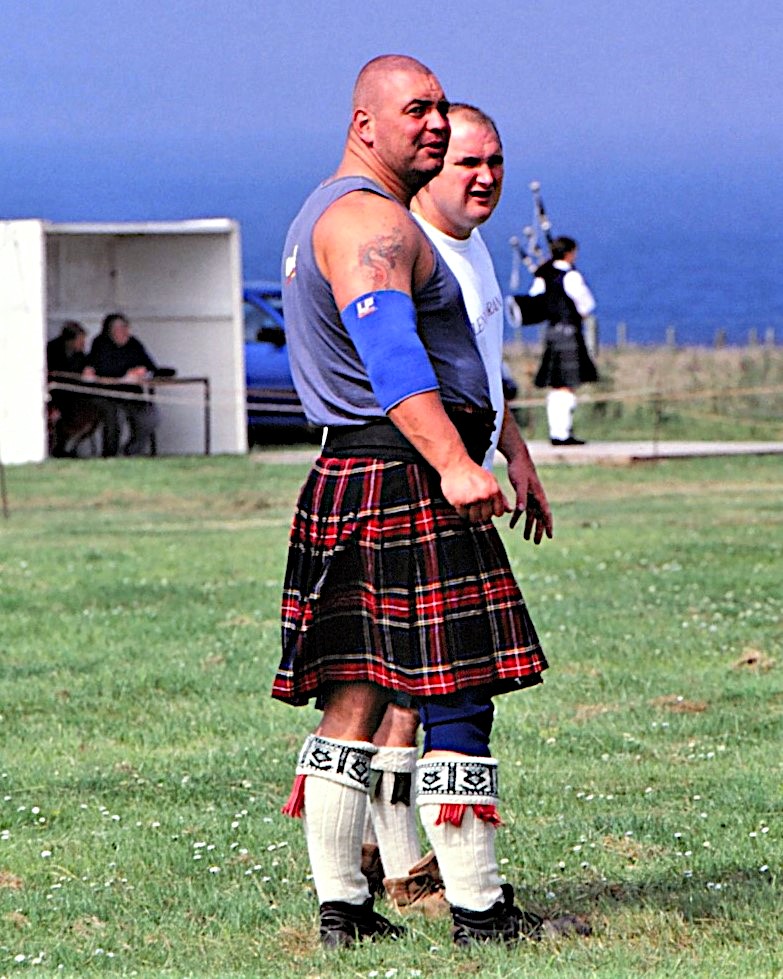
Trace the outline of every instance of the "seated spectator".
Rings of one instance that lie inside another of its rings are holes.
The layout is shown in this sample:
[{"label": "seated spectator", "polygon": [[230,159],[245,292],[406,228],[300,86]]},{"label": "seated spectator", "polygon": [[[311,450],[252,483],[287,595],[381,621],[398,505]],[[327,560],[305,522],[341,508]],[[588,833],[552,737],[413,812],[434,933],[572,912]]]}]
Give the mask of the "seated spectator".
[{"label": "seated spectator", "polygon": [[[127,420],[130,431],[130,439],[122,448],[123,454],[131,456],[149,453],[152,436],[159,420],[158,407],[139,396],[144,392],[139,383],[152,376],[158,371],[155,363],[141,342],[132,336],[128,319],[122,313],[112,313],[105,317],[101,332],[93,341],[83,374],[83,378],[100,382],[102,390],[121,392],[127,397],[98,397],[103,423],[103,457],[119,455],[123,419]],[[107,379],[116,379],[121,383],[107,384]]]},{"label": "seated spectator", "polygon": [[[56,457],[75,457],[80,440],[95,430],[102,417],[92,396],[69,390],[62,390],[55,387],[51,392],[49,405],[50,437],[50,454]],[[87,334],[81,324],[75,321],[66,321],[59,336],[48,342],[46,351],[49,380],[66,384],[80,382],[80,376],[86,364],[85,343]]]}]

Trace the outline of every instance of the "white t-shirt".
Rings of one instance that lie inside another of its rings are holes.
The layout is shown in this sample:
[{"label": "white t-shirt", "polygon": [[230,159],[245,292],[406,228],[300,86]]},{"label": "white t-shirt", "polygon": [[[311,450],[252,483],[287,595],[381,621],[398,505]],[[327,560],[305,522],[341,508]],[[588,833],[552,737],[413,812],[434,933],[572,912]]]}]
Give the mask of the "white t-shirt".
[{"label": "white t-shirt", "polygon": [[488,378],[492,406],[496,413],[496,422],[491,444],[483,463],[485,468],[491,469],[493,463],[504,415],[505,404],[502,383],[502,368],[504,313],[502,294],[488,250],[478,230],[474,229],[468,239],[457,239],[447,235],[427,222],[421,215],[414,213],[414,217],[442,256],[459,283],[467,311]]},{"label": "white t-shirt", "polygon": [[[554,260],[553,267],[566,273],[563,278],[563,289],[567,296],[573,301],[580,316],[584,318],[594,311],[596,304],[595,300],[581,273],[569,263],[563,260]],[[528,294],[532,296],[539,295],[546,291],[546,283],[541,277],[535,277]]]}]

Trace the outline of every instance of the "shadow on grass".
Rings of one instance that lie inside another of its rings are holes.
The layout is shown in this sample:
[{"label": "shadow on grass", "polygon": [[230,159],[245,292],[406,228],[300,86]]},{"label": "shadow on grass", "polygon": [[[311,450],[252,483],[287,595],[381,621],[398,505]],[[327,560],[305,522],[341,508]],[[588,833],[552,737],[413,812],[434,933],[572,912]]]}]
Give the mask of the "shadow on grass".
[{"label": "shadow on grass", "polygon": [[781,897],[776,876],[770,871],[728,866],[712,879],[696,874],[686,877],[664,875],[636,881],[598,880],[583,883],[563,881],[558,883],[554,909],[551,893],[544,892],[540,887],[527,889],[518,895],[518,902],[548,916],[568,912],[591,917],[596,911],[610,914],[613,908],[623,907],[633,910],[649,910],[679,913],[685,921],[729,919],[741,914],[744,921],[749,911],[754,912],[777,931],[783,932],[783,920],[774,914]]}]

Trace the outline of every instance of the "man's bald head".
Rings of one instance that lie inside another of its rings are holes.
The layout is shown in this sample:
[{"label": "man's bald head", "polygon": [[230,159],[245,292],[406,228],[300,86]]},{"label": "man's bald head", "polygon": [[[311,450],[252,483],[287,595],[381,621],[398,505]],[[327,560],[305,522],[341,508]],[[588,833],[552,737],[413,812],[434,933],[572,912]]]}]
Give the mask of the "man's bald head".
[{"label": "man's bald head", "polygon": [[414,58],[404,55],[390,54],[376,57],[367,63],[360,71],[353,90],[353,109],[362,108],[373,110],[377,108],[379,100],[383,97],[383,86],[390,76],[398,72],[433,76],[433,72],[426,66]]}]

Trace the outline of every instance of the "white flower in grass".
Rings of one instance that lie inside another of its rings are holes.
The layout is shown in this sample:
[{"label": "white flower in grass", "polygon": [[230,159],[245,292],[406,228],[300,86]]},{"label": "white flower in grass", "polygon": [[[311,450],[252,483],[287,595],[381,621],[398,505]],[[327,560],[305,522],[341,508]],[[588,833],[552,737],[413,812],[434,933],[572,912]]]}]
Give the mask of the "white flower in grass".
[{"label": "white flower in grass", "polygon": [[52,855],[52,851],[48,850],[42,850],[40,854],[41,858],[45,858],[43,859],[50,858]]},{"label": "white flower in grass", "polygon": [[759,873],[764,873],[768,872],[769,868],[769,866],[765,864],[759,868]]},{"label": "white flower in grass", "polygon": [[209,867],[209,873],[213,874],[217,874],[221,872],[221,868],[218,866],[213,866]]}]

